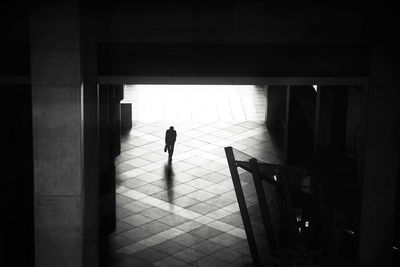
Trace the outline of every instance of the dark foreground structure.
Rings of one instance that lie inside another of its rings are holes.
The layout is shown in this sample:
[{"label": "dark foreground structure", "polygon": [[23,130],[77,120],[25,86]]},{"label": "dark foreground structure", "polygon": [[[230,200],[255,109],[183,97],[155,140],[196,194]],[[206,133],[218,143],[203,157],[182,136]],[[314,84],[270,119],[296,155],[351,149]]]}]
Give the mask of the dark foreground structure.
[{"label": "dark foreground structure", "polygon": [[306,166],[310,162],[317,162],[322,170],[333,170],[328,180],[332,204],[355,234],[354,259],[359,266],[392,266],[396,264],[400,239],[399,156],[400,92],[398,23],[400,10],[386,0],[372,5],[357,2],[335,3],[321,3],[317,1],[297,1],[293,4],[262,1],[188,1],[86,1],[40,1],[36,4],[2,6],[0,54],[0,100],[2,165],[1,170],[2,221],[5,225],[1,232],[2,249],[0,260],[2,266],[107,266],[107,237],[115,228],[115,175],[114,158],[120,153],[120,101],[123,97],[123,84],[253,84],[265,86],[268,93],[268,108],[266,114],[266,125],[270,131],[285,136],[286,164]]}]

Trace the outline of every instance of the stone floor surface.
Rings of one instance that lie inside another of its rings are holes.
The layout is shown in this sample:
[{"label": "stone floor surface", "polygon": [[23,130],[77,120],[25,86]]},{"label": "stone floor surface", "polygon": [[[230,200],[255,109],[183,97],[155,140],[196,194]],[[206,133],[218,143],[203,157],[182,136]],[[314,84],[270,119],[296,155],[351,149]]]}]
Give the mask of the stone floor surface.
[{"label": "stone floor surface", "polygon": [[[168,155],[163,151],[165,130],[170,126],[165,122],[144,123],[136,122],[129,133],[123,136],[121,154],[117,159],[117,230],[111,237],[113,266],[241,266],[251,262],[249,251],[224,151],[224,146],[232,146],[254,157],[270,162],[279,162],[274,145],[263,123],[250,121],[239,123],[218,122],[206,124],[191,121],[174,126],[178,135],[172,162],[168,163]],[[247,172],[241,171],[242,186],[250,209],[257,202],[251,177]]]},{"label": "stone floor surface", "polygon": [[[231,146],[251,156],[267,162],[280,163],[279,148],[264,126],[265,95],[263,90],[255,87],[246,95],[243,88],[230,95],[226,104],[213,89],[206,98],[219,100],[215,102],[220,112],[195,120],[195,114],[200,114],[201,107],[194,105],[186,107],[186,112],[193,115],[185,121],[175,120],[174,127],[178,134],[172,162],[168,164],[168,155],[163,151],[165,132],[171,125],[170,121],[161,110],[154,111],[150,119],[143,105],[134,116],[133,128],[122,136],[121,155],[116,159],[117,179],[117,230],[110,238],[112,266],[116,267],[129,266],[252,266],[248,245],[225,155],[224,147]],[[256,218],[260,216],[251,175],[245,171],[239,169],[243,188],[251,217]],[[134,89],[125,91],[126,100],[141,104],[149,93]],[[181,118],[185,112],[181,109],[171,119]],[[179,98],[180,90],[175,90],[176,94],[171,104]],[[254,225],[255,231],[262,231],[261,225]],[[173,110],[170,105],[166,105],[163,110]],[[219,108],[225,103],[225,108]]]}]

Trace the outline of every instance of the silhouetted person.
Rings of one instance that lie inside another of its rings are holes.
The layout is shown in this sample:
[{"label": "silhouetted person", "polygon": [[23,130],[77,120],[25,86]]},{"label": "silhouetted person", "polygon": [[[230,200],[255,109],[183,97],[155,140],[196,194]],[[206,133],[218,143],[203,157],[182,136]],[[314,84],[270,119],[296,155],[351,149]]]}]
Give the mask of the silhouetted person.
[{"label": "silhouetted person", "polygon": [[164,151],[168,150],[169,158],[170,162],[172,159],[172,157],[177,134],[176,133],[173,126],[172,126],[166,131],[165,140],[165,146]]}]

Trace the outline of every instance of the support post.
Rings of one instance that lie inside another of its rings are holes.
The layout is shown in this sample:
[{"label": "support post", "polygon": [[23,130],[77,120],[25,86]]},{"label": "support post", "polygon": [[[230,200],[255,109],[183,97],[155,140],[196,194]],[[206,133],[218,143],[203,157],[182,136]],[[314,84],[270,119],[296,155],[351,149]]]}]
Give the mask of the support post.
[{"label": "support post", "polygon": [[363,145],[362,178],[361,221],[359,243],[359,259],[361,266],[392,266],[393,262],[392,250],[393,244],[394,228],[399,226],[395,224],[396,193],[399,175],[399,168],[400,124],[400,99],[399,62],[400,55],[395,44],[375,44],[372,51],[367,105],[366,128]]},{"label": "support post", "polygon": [[248,212],[246,203],[243,191],[241,186],[239,174],[238,173],[234,155],[233,152],[232,147],[225,147],[225,151],[230,171],[232,180],[234,187],[240,210],[241,215],[247,238],[253,262],[256,266],[260,266],[261,264],[257,247],[250,219]]},{"label": "support post", "polygon": [[312,86],[290,86],[288,90],[286,101],[286,116],[287,130],[285,134],[286,138],[286,163],[292,165],[298,165],[311,160],[314,155],[314,146],[313,144],[314,140],[315,108],[315,91]]},{"label": "support post", "polygon": [[56,263],[59,267],[70,266],[79,267],[84,265],[85,230],[85,204],[84,145],[83,117],[84,109],[81,56],[80,10],[78,1],[64,2],[61,6],[57,3],[47,4],[43,3],[31,8],[30,28],[32,105],[34,172],[34,209],[35,231],[35,258],[36,266],[52,266]]},{"label": "support post", "polygon": [[344,153],[345,149],[347,113],[347,86],[318,86],[316,105],[314,145],[314,149],[317,156],[322,153],[339,155]]},{"label": "support post", "polygon": [[262,180],[260,172],[258,166],[257,159],[252,158],[249,162],[253,177],[255,187],[259,204],[260,209],[264,225],[265,232],[267,233],[267,237],[269,242],[270,251],[272,252],[277,249],[277,243],[275,239],[274,232],[272,228],[271,219],[270,213],[268,209],[268,204],[266,200],[266,197],[263,184],[262,185]]},{"label": "support post", "polygon": [[123,85],[100,85],[99,91],[100,101],[99,113],[100,115],[100,155],[99,155],[101,164],[100,177],[100,221],[101,251],[102,251],[101,258],[102,263],[105,267],[109,260],[108,257],[108,236],[115,231],[116,227],[116,176],[115,159],[120,153],[121,146],[120,143],[120,102],[123,98]]},{"label": "support post", "polygon": [[287,86],[281,86],[267,85],[267,98],[266,121],[266,125],[268,130],[280,132],[284,130],[286,126],[286,105],[287,103],[286,98],[287,90]]}]

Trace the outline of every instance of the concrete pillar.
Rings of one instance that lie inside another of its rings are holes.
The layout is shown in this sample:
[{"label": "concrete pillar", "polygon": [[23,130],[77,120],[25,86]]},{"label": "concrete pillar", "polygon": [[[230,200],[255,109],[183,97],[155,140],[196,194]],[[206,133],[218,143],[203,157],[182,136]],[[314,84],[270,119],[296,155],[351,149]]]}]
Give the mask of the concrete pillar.
[{"label": "concrete pillar", "polygon": [[313,155],[313,143],[315,116],[315,92],[312,86],[290,86],[287,93],[286,114],[286,122],[287,126],[286,137],[286,163],[289,164],[300,165],[312,159]]},{"label": "concrete pillar", "polygon": [[317,155],[321,153],[328,153],[341,154],[345,151],[347,112],[347,86],[318,86],[317,95],[316,117],[315,128],[314,148]]},{"label": "concrete pillar", "polygon": [[120,102],[124,97],[123,85],[113,85],[110,97],[111,99],[110,115],[111,121],[111,145],[112,149],[111,151],[111,155],[114,159],[120,154],[121,150],[121,138],[120,140],[121,134],[121,106]]},{"label": "concrete pillar", "polygon": [[122,130],[127,131],[132,128],[132,103],[121,103],[121,128]]},{"label": "concrete pillar", "polygon": [[268,130],[275,131],[280,131],[284,130],[286,121],[286,102],[288,86],[281,86],[267,85],[267,98],[266,121],[266,125]]},{"label": "concrete pillar", "polygon": [[121,86],[107,85],[100,85],[99,91],[100,95],[100,150],[101,172],[101,181],[100,185],[101,201],[102,205],[101,210],[101,232],[107,234],[112,233],[115,229],[115,225],[116,221],[115,216],[115,162],[114,164],[115,159],[120,153],[120,102],[121,98],[120,91]]},{"label": "concrete pillar", "polygon": [[115,231],[116,225],[116,186],[115,159],[120,153],[120,102],[123,98],[123,85],[100,85],[99,89],[100,103],[99,107],[100,123],[100,161],[101,165],[100,174],[100,224],[102,260],[104,267],[108,261],[108,235]]},{"label": "concrete pillar", "polygon": [[370,69],[366,121],[366,127],[363,150],[361,217],[359,247],[359,260],[362,266],[392,266],[392,252],[394,228],[400,226],[394,225],[395,217],[396,191],[399,174],[399,146],[400,98],[399,61],[400,57],[397,44],[390,45],[376,44],[372,49]]},{"label": "concrete pillar", "polygon": [[84,191],[85,189],[84,200],[85,205],[84,214],[84,237],[85,241],[84,250],[84,266],[99,266],[99,209],[100,187],[99,142],[99,95],[97,81],[97,58],[96,35],[96,16],[93,9],[93,1],[84,1],[81,5],[81,62],[83,69],[83,102],[84,152]]},{"label": "concrete pillar", "polygon": [[36,266],[83,266],[84,228],[84,166],[83,112],[80,34],[80,13],[77,3],[57,5],[53,4],[32,8],[31,19],[31,67],[33,126],[34,181],[35,239],[35,258]]},{"label": "concrete pillar", "polygon": [[360,85],[358,86],[349,86],[347,90],[347,102],[346,137],[346,151],[356,156],[359,154],[360,146],[361,125],[362,120],[365,116],[365,110],[366,88]]}]

